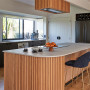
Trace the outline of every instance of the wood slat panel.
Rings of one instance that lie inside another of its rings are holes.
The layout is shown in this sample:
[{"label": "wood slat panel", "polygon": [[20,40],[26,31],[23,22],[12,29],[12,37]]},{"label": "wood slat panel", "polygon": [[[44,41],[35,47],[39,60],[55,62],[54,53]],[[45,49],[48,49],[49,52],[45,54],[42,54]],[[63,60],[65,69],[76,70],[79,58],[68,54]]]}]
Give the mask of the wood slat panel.
[{"label": "wood slat panel", "polygon": [[5,86],[4,84],[5,90],[55,90],[53,89],[57,88],[57,90],[65,90],[61,88],[64,86],[64,81],[63,83],[64,79],[62,77],[62,70],[63,72],[62,67],[63,69],[62,65],[64,65],[64,60],[61,59],[63,58],[50,58],[52,57],[48,58],[43,58],[35,57],[20,55],[13,54],[7,53],[4,54],[5,58],[5,72],[4,70],[5,78]]},{"label": "wood slat panel", "polygon": [[66,12],[66,2],[63,0],[62,1],[62,6],[63,4],[62,9],[62,11]]},{"label": "wood slat panel", "polygon": [[69,13],[70,11],[70,3],[68,2],[66,2],[66,12]]},{"label": "wood slat panel", "polygon": [[[62,11],[68,13],[70,12],[70,3],[67,2],[63,0],[58,0],[60,1],[56,0],[35,0],[35,8],[36,10],[40,10],[46,8],[50,8]],[[46,11],[45,10],[45,12],[46,12]]]}]

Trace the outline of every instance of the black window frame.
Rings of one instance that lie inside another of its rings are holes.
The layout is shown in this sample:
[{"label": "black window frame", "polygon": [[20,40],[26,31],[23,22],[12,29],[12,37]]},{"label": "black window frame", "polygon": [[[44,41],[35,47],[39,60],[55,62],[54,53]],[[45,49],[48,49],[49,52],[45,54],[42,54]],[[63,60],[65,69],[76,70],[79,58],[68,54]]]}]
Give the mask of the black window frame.
[{"label": "black window frame", "polygon": [[[35,32],[35,28],[36,24],[35,26],[35,20],[26,19],[22,19],[13,17],[5,17],[6,19],[6,39],[3,39],[3,29],[2,32],[2,41],[3,41],[7,40],[5,41],[10,40],[21,40],[25,39],[24,36],[24,20],[28,20],[33,21],[33,32]],[[18,19],[19,19],[19,38],[12,38],[8,39],[7,36],[7,18]],[[20,38],[20,20],[22,20],[22,38]]]}]

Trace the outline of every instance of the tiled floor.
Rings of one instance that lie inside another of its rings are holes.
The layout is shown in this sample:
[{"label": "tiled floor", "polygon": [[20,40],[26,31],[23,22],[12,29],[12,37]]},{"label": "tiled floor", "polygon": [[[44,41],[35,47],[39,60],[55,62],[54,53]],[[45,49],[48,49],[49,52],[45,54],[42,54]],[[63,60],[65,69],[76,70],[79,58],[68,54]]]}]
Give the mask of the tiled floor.
[{"label": "tiled floor", "polygon": [[0,68],[0,90],[4,90],[4,68]]},{"label": "tiled floor", "polygon": [[[76,84],[74,80],[74,82],[72,87],[71,88],[71,84],[67,85],[65,89],[66,90],[82,90],[82,85],[81,78],[80,76],[77,80]],[[2,68],[0,68],[0,90],[4,90],[4,69]],[[86,72],[84,75],[85,83],[87,83],[88,82],[88,78]],[[85,90],[90,90],[90,85],[88,86],[85,84]]]}]

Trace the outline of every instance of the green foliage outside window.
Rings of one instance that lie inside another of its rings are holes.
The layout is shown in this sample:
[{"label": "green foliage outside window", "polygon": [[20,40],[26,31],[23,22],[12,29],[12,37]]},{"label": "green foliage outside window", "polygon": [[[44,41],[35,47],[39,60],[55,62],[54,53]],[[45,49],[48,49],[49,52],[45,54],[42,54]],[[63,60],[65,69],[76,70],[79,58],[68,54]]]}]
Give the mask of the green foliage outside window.
[{"label": "green foliage outside window", "polygon": [[4,17],[3,20],[3,39],[15,39],[19,38],[20,33],[19,28],[19,19],[8,18]]},{"label": "green foliage outside window", "polygon": [[3,18],[3,39],[6,39],[6,18]]}]

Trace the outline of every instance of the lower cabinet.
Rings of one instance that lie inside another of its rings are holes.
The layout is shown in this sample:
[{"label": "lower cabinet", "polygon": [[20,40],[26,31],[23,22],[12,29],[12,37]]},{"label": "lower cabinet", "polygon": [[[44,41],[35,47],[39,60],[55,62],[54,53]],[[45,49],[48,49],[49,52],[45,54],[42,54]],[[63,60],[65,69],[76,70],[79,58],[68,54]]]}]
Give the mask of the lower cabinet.
[{"label": "lower cabinet", "polygon": [[17,43],[1,43],[0,46],[0,67],[3,67],[4,65],[4,55],[3,51],[5,50],[18,49]]},{"label": "lower cabinet", "polygon": [[[5,50],[18,49],[18,43],[20,42],[11,42],[13,43],[9,42],[11,43],[0,43],[0,67],[4,67],[4,56],[3,51]],[[29,47],[38,46],[45,45],[46,41],[47,40],[40,40],[36,41],[28,41],[28,43]],[[23,42],[22,41],[22,43],[23,43]]]}]

